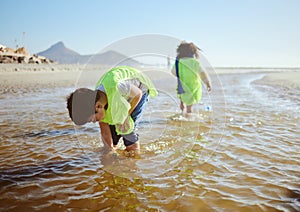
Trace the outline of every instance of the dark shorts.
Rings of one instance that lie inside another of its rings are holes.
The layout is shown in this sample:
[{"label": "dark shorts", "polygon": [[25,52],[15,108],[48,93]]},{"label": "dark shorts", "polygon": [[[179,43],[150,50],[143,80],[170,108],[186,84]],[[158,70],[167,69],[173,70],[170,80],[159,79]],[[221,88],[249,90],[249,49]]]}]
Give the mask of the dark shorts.
[{"label": "dark shorts", "polygon": [[[109,125],[112,136],[114,146],[115,145],[117,145],[121,137],[123,138],[124,144],[125,146],[129,146],[137,142],[138,140],[138,135],[135,131],[135,128],[130,134],[124,135],[118,135],[116,132],[115,125]],[[141,116],[146,104],[149,100],[149,96],[148,93],[145,93],[142,97],[140,101],[132,113],[131,116],[135,124],[136,124],[136,122]]]}]

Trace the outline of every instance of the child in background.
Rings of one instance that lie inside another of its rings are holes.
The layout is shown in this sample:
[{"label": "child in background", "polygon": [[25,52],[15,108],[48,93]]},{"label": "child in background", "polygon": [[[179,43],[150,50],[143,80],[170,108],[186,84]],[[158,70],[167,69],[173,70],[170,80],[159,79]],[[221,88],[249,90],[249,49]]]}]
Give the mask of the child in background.
[{"label": "child in background", "polygon": [[205,72],[201,68],[199,61],[197,60],[199,57],[198,50],[201,50],[193,43],[182,42],[177,49],[177,55],[175,64],[171,72],[177,77],[177,94],[180,100],[180,108],[183,113],[186,105],[186,111],[187,115],[191,114],[193,105],[200,102],[202,95],[202,81],[204,82],[208,91],[211,91],[211,84],[209,79]]}]

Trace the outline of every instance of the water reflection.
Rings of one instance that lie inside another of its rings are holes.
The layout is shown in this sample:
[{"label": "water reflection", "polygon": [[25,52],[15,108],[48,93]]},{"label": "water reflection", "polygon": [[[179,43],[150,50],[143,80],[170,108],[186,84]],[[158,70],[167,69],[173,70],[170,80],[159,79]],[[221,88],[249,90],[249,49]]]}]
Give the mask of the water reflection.
[{"label": "water reflection", "polygon": [[[0,137],[0,203],[4,211],[49,210],[57,211],[72,210],[86,210],[99,211],[103,210],[174,211],[225,210],[250,211],[298,211],[300,207],[299,192],[300,163],[299,130],[300,117],[294,111],[300,106],[292,100],[283,100],[266,90],[250,83],[261,76],[256,74],[251,75],[228,75],[220,76],[224,86],[227,107],[223,110],[213,107],[213,111],[204,111],[205,104],[195,107],[202,118],[196,121],[172,119],[177,113],[177,107],[167,101],[164,96],[159,97],[163,104],[150,104],[140,123],[138,132],[141,140],[141,154],[135,157],[130,157],[124,153],[122,144],[118,148],[119,157],[107,160],[101,150],[102,145],[99,136],[99,130],[96,125],[75,128],[68,117],[63,96],[69,92],[70,88],[55,88],[51,91],[39,90],[40,93],[28,93],[24,96],[6,94],[5,98],[0,99],[0,111],[2,119]],[[41,108],[41,102],[48,106]],[[22,103],[23,107],[16,107]]]}]

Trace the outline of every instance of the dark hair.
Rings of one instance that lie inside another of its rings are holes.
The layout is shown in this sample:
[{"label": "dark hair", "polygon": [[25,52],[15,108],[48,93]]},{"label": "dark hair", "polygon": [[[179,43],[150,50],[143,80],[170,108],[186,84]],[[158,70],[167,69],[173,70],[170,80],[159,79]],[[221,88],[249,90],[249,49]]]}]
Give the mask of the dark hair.
[{"label": "dark hair", "polygon": [[199,57],[198,50],[202,50],[200,49],[193,43],[192,42],[190,43],[184,41],[178,46],[177,51],[177,59],[189,57],[191,57],[195,56],[197,58]]},{"label": "dark hair", "polygon": [[84,88],[79,88],[70,94],[67,98],[67,108],[69,112],[69,115],[73,122],[77,125],[83,125],[87,123],[88,119],[91,115],[95,114],[95,103],[99,100],[100,96],[97,91],[94,91],[90,89]]}]

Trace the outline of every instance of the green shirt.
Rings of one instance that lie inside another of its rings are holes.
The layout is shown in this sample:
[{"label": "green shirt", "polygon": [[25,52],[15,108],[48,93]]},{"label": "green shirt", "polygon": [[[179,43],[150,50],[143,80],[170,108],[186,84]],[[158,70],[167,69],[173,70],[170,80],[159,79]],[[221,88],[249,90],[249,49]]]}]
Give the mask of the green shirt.
[{"label": "green shirt", "polygon": [[[118,84],[122,81],[132,79],[138,79],[144,85],[148,88],[149,96],[153,97],[157,95],[157,92],[155,88],[150,79],[141,72],[134,68],[126,66],[120,66],[110,70],[102,76],[99,80],[96,85],[96,89],[102,84],[106,92],[108,103],[108,107],[106,111],[105,116],[101,122],[107,123],[111,125],[122,125],[125,121],[128,116],[128,111],[130,110],[131,106],[125,97],[119,92],[118,88]],[[130,116],[130,128],[125,131],[122,131],[116,127],[117,134],[128,134],[132,132],[134,128],[134,122]]]},{"label": "green shirt", "polygon": [[178,70],[179,78],[181,82],[184,93],[178,95],[182,102],[186,104],[187,105],[192,105],[197,103],[200,102],[202,95],[202,85],[201,81],[200,72],[201,69],[200,64],[197,59],[193,58],[180,58],[178,64]]}]

